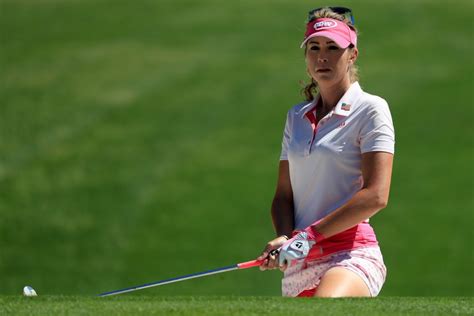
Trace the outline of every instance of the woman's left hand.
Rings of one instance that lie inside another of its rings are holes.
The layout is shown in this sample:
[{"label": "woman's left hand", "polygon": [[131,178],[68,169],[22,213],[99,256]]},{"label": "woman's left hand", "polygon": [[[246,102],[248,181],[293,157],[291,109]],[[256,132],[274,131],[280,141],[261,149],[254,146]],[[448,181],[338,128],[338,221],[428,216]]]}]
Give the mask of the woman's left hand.
[{"label": "woman's left hand", "polygon": [[[316,243],[315,239],[306,231],[301,231],[286,242],[282,246],[279,252],[279,264],[280,270],[284,271],[287,267],[297,263],[305,259],[308,255],[311,249]],[[312,228],[308,228],[309,231]]]}]

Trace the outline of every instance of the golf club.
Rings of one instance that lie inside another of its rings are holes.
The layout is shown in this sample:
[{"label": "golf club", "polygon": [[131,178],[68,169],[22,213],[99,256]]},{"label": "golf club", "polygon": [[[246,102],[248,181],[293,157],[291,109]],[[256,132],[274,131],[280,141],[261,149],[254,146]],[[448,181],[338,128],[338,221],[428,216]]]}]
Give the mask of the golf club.
[{"label": "golf club", "polygon": [[206,271],[168,279],[136,286],[113,291],[102,293],[97,296],[102,297],[116,295],[125,293],[144,289],[163,285],[201,277],[209,275],[221,273],[241,269],[245,269],[258,266],[263,262],[259,260],[253,260],[249,261],[240,263],[233,265],[215,269]]}]

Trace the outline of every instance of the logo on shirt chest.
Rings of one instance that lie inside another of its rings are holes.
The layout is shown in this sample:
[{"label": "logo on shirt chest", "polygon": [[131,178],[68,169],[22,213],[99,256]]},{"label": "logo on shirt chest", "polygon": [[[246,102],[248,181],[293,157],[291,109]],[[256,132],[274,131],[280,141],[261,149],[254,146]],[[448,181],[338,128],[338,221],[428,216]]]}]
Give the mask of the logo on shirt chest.
[{"label": "logo on shirt chest", "polygon": [[341,108],[341,110],[348,111],[350,111],[351,107],[351,105],[346,103],[342,103]]}]

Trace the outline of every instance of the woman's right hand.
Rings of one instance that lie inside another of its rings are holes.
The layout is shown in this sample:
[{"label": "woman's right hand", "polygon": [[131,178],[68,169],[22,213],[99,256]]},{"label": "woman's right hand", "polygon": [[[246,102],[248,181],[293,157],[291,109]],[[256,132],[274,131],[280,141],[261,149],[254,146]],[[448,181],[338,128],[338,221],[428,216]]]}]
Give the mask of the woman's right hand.
[{"label": "woman's right hand", "polygon": [[263,262],[260,266],[260,271],[276,269],[280,268],[278,261],[278,252],[274,251],[273,253],[272,251],[280,248],[288,239],[286,236],[280,236],[268,242],[261,254],[256,260],[263,260]]}]

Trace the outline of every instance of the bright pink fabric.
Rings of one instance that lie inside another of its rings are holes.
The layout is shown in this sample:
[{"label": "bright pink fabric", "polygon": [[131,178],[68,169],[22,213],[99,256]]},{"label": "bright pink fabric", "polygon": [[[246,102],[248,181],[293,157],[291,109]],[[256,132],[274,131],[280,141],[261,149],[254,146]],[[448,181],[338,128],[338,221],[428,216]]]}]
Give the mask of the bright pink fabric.
[{"label": "bright pink fabric", "polygon": [[[336,235],[326,238],[312,227],[320,222],[318,221],[304,230],[308,233],[309,238],[315,240],[316,244],[311,249],[305,260],[306,262],[320,258],[342,250],[351,250],[363,247],[374,246],[378,246],[377,238],[373,229],[368,222],[363,222]],[[294,230],[293,237],[301,231]]]},{"label": "bright pink fabric", "polygon": [[307,24],[307,28],[305,33],[305,37],[301,47],[304,47],[308,40],[316,36],[321,36],[326,37],[332,40],[340,47],[345,49],[351,44],[357,47],[357,37],[356,32],[345,23],[341,21],[335,19],[325,18],[319,18]]},{"label": "bright pink fabric", "polygon": [[312,148],[315,137],[317,133],[317,120],[314,110],[316,108],[316,104],[312,109],[308,111],[305,115],[309,121],[310,121],[313,132],[311,141],[309,146],[309,150],[311,153],[311,148]]},{"label": "bright pink fabric", "polygon": [[351,250],[363,247],[374,246],[378,246],[378,242],[374,231],[368,222],[363,222],[347,230],[333,236],[326,238],[313,229],[312,230],[313,225],[307,228],[305,231],[310,230],[314,233],[311,238],[317,241],[310,251],[305,261],[311,261],[336,252],[346,250]]},{"label": "bright pink fabric", "polygon": [[308,226],[304,231],[308,234],[309,238],[316,241],[316,243],[320,243],[321,241],[325,239],[325,237],[320,233],[314,229],[313,230],[313,226]]},{"label": "bright pink fabric", "polygon": [[301,293],[296,296],[298,297],[314,297],[316,292],[317,288],[312,288],[314,289],[306,290],[302,291]]}]

